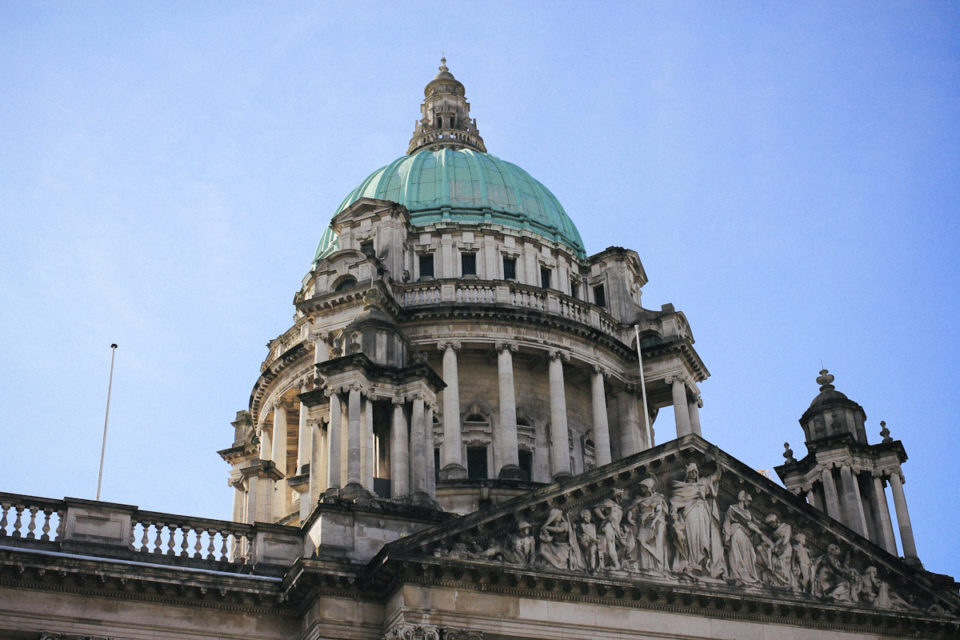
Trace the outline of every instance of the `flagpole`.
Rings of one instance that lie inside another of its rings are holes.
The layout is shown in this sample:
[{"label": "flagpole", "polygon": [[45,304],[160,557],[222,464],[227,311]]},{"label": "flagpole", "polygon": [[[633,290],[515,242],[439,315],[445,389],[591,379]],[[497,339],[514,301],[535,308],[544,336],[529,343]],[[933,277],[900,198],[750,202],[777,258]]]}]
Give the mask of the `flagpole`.
[{"label": "flagpole", "polygon": [[97,502],[100,500],[103,470],[109,413],[110,403],[112,388],[112,381],[114,369],[115,354],[118,347],[116,343],[111,344],[111,363],[109,377],[107,398],[100,459],[96,497]]},{"label": "flagpole", "polygon": [[652,435],[647,402],[647,396],[646,392],[641,349],[638,325],[634,324],[635,332],[638,363],[643,403],[643,409],[645,428],[648,446],[652,448],[653,444]]}]

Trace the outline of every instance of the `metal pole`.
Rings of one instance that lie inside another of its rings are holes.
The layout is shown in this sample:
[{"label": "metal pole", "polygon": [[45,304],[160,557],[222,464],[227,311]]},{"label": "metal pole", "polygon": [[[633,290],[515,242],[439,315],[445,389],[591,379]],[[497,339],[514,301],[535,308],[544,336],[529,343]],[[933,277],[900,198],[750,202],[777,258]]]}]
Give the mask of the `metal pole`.
[{"label": "metal pole", "polygon": [[643,410],[645,425],[645,429],[648,445],[651,449],[654,446],[649,418],[649,412],[647,404],[647,398],[640,342],[638,325],[634,325],[635,331],[637,353],[643,404]]},{"label": "metal pole", "polygon": [[98,502],[100,499],[102,479],[107,432],[112,385],[112,380],[114,368],[115,353],[118,346],[115,342],[111,346],[111,362],[108,386],[108,390],[103,434],[97,486],[96,499]]}]

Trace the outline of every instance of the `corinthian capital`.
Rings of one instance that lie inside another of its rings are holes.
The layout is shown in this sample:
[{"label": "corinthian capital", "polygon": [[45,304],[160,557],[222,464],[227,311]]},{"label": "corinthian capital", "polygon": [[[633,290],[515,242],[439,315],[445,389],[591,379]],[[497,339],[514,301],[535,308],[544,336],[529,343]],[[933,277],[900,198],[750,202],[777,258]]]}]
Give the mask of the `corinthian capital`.
[{"label": "corinthian capital", "polygon": [[500,341],[495,342],[495,348],[498,353],[508,350],[514,353],[518,351],[518,346],[515,342]]},{"label": "corinthian capital", "polygon": [[461,347],[460,343],[456,341],[442,341],[438,342],[437,346],[440,351],[445,352],[448,348],[455,352],[459,352]]}]

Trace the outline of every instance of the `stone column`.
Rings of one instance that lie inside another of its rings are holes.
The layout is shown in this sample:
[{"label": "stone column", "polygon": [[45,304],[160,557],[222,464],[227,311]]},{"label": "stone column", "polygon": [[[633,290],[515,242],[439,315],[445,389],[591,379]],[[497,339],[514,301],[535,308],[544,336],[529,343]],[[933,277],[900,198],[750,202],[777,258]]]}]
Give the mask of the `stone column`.
[{"label": "stone column", "polygon": [[361,441],[361,392],[359,386],[354,385],[349,388],[348,398],[347,421],[348,425],[347,432],[347,473],[346,484],[362,484],[361,452],[362,448]]},{"label": "stone column", "polygon": [[702,407],[702,398],[698,395],[688,399],[687,406],[690,424],[691,432],[702,437],[699,413],[699,408]]},{"label": "stone column", "polygon": [[495,438],[499,445],[499,458],[501,467],[497,471],[497,477],[514,478],[520,478],[522,474],[519,465],[516,418],[515,392],[512,359],[512,352],[517,351],[517,346],[506,343],[496,343],[498,354],[499,410],[499,416]]},{"label": "stone column", "polygon": [[809,504],[814,507],[821,511],[824,511],[823,501],[821,500],[820,495],[812,484],[810,488],[806,493],[806,497]]},{"label": "stone column", "polygon": [[392,400],[393,406],[393,412],[391,430],[391,497],[399,497],[409,494],[409,451],[408,428],[404,408],[405,398],[395,396]]},{"label": "stone column", "polygon": [[443,380],[447,385],[443,392],[443,448],[441,452],[441,468],[440,475],[441,479],[455,479],[467,477],[467,472],[463,462],[460,413],[458,369],[457,352],[460,348],[458,344],[448,342],[438,345],[443,352],[442,371]]},{"label": "stone column", "polygon": [[552,351],[549,356],[549,380],[551,421],[550,430],[551,474],[554,479],[571,475],[568,433],[562,358],[563,354],[558,351]]},{"label": "stone column", "polygon": [[426,472],[426,491],[432,498],[436,493],[436,475],[434,449],[434,406],[427,404],[425,408],[424,422],[425,426]]},{"label": "stone column", "polygon": [[272,460],[272,435],[265,425],[261,424],[258,429],[258,437],[260,441],[259,456],[261,460]]},{"label": "stone column", "polygon": [[363,396],[361,403],[362,407],[361,473],[363,487],[369,491],[373,492],[373,480],[376,468],[374,434],[373,429],[373,410],[374,404],[372,399],[368,396]]},{"label": "stone column", "polygon": [[340,488],[342,484],[341,472],[342,424],[342,411],[339,393],[335,390],[328,389],[329,399],[328,446],[328,488]]},{"label": "stone column", "polygon": [[636,393],[634,385],[627,385],[622,392],[618,394],[620,422],[618,432],[619,458],[625,458],[642,450],[642,438],[641,433],[644,428],[642,415],[638,412],[644,410],[640,398]]},{"label": "stone column", "polygon": [[822,471],[821,480],[823,484],[826,507],[826,511],[828,515],[839,522],[842,522],[842,515],[839,498],[835,482],[830,468],[827,468]]},{"label": "stone column", "polygon": [[[324,481],[328,475],[323,468],[325,454],[322,433],[322,424],[318,422],[308,423],[308,428],[311,433],[311,443],[309,477],[309,501],[312,509],[317,503],[320,493],[327,488]],[[301,496],[301,500],[305,499]]]},{"label": "stone column", "polygon": [[683,436],[691,432],[690,418],[688,412],[686,386],[685,382],[680,376],[666,379],[667,384],[671,385],[672,396],[674,413],[675,413],[676,433],[678,438]]},{"label": "stone column", "polygon": [[851,468],[846,465],[840,466],[840,472],[844,495],[844,503],[846,515],[848,520],[847,525],[852,529],[864,537],[868,537],[868,531],[860,492],[857,480]]},{"label": "stone column", "polygon": [[426,492],[426,472],[427,468],[426,455],[426,438],[424,400],[422,396],[417,396],[412,402],[412,420],[410,438],[410,457],[411,493]]},{"label": "stone column", "polygon": [[599,367],[595,367],[591,378],[592,412],[596,466],[601,466],[611,462],[609,427],[603,377],[603,372]]},{"label": "stone column", "polygon": [[[312,460],[313,438],[313,429],[309,426],[307,421],[308,407],[301,401],[299,406],[298,437],[297,464],[297,473],[300,474],[306,473],[310,469]],[[306,390],[301,387],[301,393]]]},{"label": "stone column", "polygon": [[285,406],[280,401],[276,401],[274,405],[274,415],[272,441],[272,458],[280,472],[285,476],[287,470],[286,466],[287,452],[287,419]]},{"label": "stone column", "polygon": [[882,538],[882,546],[892,555],[897,556],[897,547],[888,505],[882,479],[878,476],[873,476],[874,492],[874,511],[878,518],[878,523]]},{"label": "stone column", "polygon": [[918,561],[918,557],[916,547],[904,492],[902,486],[903,480],[900,471],[893,471],[890,476],[890,482],[900,533],[900,539],[903,550],[904,558]]}]

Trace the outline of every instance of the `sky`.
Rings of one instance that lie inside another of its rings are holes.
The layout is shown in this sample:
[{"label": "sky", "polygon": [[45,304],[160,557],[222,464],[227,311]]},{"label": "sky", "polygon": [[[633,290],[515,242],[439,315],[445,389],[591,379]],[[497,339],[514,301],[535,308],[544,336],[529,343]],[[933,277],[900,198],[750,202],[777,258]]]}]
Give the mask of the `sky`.
[{"label": "sky", "polygon": [[[5,1],[0,6],[0,384],[5,393],[0,491],[52,497],[95,497],[112,342],[118,343],[101,498],[152,510],[229,519],[232,501],[227,465],[215,452],[232,443],[231,419],[246,407],[269,341],[291,326],[293,296],[308,271],[316,244],[340,201],[369,173],[405,153],[426,85],[445,53],[451,71],[462,81],[489,152],[524,168],[555,194],[578,227],[589,254],[617,244],[638,251],[650,280],[642,295],[648,309],[670,302],[686,314],[711,377],[702,384],[704,437],[756,469],[773,469],[788,440],[799,458],[806,452],[798,419],[819,390],[814,378],[822,365],[836,376],[835,386],[865,408],[870,442],[879,442],[880,419],[906,447],[905,487],[920,557],[927,569],[959,576],[956,400],[953,392],[960,353],[960,215],[960,4],[944,2],[579,2],[502,3],[44,2]],[[674,431],[668,414],[655,424],[661,442]]]}]

